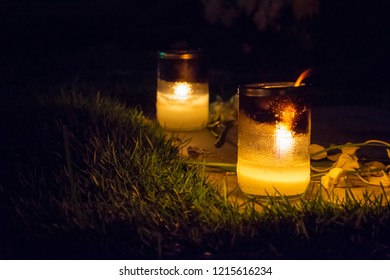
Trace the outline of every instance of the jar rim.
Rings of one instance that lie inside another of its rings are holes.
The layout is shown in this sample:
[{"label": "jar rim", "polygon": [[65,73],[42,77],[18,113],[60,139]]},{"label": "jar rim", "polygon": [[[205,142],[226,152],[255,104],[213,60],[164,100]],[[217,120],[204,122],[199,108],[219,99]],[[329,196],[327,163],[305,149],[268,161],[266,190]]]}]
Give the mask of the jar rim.
[{"label": "jar rim", "polygon": [[182,59],[186,60],[187,59],[191,59],[200,58],[202,54],[202,53],[201,49],[174,49],[172,50],[163,50],[159,51],[159,58],[164,59]]},{"label": "jar rim", "polygon": [[265,82],[263,83],[255,83],[240,85],[238,88],[238,92],[240,93],[242,92],[248,95],[264,95],[283,94],[287,92],[295,92],[299,90],[308,86],[305,82],[300,84],[301,85],[295,86],[295,82]]}]

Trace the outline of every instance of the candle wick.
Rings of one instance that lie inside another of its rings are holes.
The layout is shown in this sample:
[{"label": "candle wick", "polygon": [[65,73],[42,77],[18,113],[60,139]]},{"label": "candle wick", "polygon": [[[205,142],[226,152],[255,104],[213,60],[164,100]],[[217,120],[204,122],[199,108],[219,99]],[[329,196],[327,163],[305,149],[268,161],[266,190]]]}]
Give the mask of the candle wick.
[{"label": "candle wick", "polygon": [[294,85],[294,87],[296,87],[300,86],[301,82],[309,76],[310,76],[312,72],[312,68],[308,68],[310,69],[307,69],[303,72],[302,72],[296,81]]}]

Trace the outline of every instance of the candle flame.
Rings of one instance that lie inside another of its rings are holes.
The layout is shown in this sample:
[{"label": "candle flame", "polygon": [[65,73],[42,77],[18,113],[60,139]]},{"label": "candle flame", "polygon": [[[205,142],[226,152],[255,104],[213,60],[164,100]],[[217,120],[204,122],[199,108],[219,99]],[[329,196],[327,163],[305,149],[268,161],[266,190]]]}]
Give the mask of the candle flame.
[{"label": "candle flame", "polygon": [[275,135],[276,144],[278,155],[281,156],[286,155],[290,150],[293,143],[293,134],[291,130],[284,124],[279,122],[276,126]]},{"label": "candle flame", "polygon": [[275,135],[276,145],[279,156],[285,155],[289,152],[294,141],[293,138],[293,133],[292,128],[296,113],[296,109],[293,104],[290,104],[285,107],[280,115],[280,121],[276,125]]},{"label": "candle flame", "polygon": [[181,83],[175,83],[174,88],[174,98],[178,100],[187,100],[189,96],[191,93],[191,88],[190,84],[183,82],[179,82]]},{"label": "candle flame", "polygon": [[308,69],[307,69],[303,72],[302,72],[296,81],[294,85],[294,87],[296,87],[300,86],[301,82],[309,76],[311,75],[312,71],[312,69],[310,68]]}]

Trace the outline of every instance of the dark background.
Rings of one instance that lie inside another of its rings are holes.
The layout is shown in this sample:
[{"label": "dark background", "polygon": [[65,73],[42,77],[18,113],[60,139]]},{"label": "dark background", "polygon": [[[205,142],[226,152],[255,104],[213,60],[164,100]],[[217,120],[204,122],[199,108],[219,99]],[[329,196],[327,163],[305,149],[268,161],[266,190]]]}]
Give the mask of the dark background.
[{"label": "dark background", "polygon": [[[250,16],[241,14],[229,25],[219,21],[212,23],[206,19],[202,0],[131,1],[119,0],[4,0],[0,3],[0,80],[3,93],[15,95],[22,91],[32,90],[34,86],[70,84],[80,81],[94,83],[96,87],[100,85],[120,82],[135,83],[155,83],[156,50],[177,47],[200,47],[206,49],[210,65],[210,82],[215,93],[226,97],[234,93],[234,88],[241,83],[277,80],[295,80],[304,69],[311,67],[315,70],[310,80],[319,90],[316,102],[325,104],[338,103],[370,103],[388,106],[389,53],[390,47],[389,18],[390,4],[387,0],[354,1],[319,0],[318,15],[298,20],[294,18],[288,5],[283,9],[276,22],[270,23],[268,28],[259,31]],[[238,1],[223,1],[228,7]]]}]

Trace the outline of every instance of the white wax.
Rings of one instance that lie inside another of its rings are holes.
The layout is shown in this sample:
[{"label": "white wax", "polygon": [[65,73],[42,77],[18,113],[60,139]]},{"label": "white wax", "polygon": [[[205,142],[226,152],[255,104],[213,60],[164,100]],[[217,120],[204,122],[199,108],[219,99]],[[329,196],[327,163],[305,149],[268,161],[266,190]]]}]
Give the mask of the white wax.
[{"label": "white wax", "polygon": [[297,164],[288,166],[273,166],[246,161],[239,157],[237,165],[237,177],[241,190],[245,193],[262,196],[272,195],[270,196],[279,195],[283,195],[290,196],[304,193],[310,181],[310,162],[297,162]]},{"label": "white wax", "polygon": [[170,130],[195,130],[204,128],[208,124],[209,110],[209,97],[207,84],[191,84],[191,93],[187,96],[183,95],[175,96],[172,87],[167,87],[157,91],[157,96],[156,111],[157,119],[160,125]]}]

